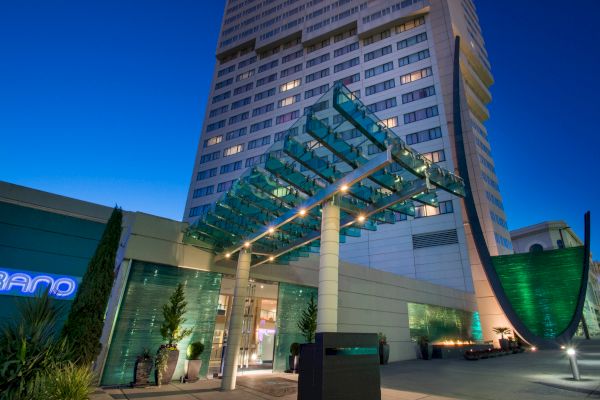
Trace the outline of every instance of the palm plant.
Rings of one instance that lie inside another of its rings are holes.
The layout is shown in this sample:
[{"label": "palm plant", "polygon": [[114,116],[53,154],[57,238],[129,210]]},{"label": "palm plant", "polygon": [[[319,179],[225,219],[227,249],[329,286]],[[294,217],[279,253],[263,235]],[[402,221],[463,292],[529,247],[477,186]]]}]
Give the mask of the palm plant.
[{"label": "palm plant", "polygon": [[303,312],[300,320],[298,323],[298,327],[302,333],[307,343],[312,343],[314,339],[317,326],[317,312],[318,310],[317,305],[314,300],[314,295],[311,295],[310,300],[306,308]]},{"label": "palm plant", "polygon": [[501,335],[501,339],[504,340],[504,335],[508,335],[512,333],[511,332],[510,328],[506,327],[494,327],[493,330],[494,333]]}]

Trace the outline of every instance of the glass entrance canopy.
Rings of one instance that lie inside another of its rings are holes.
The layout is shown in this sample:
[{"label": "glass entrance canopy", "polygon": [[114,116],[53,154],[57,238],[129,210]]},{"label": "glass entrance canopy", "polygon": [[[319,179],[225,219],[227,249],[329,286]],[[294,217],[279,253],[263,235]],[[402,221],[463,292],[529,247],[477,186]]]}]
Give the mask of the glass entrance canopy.
[{"label": "glass entrance canopy", "polygon": [[321,224],[321,203],[334,200],[340,207],[340,242],[344,241],[346,236],[360,236],[361,230],[376,230],[379,224],[396,222],[399,214],[414,216],[416,203],[437,206],[437,189],[461,197],[465,195],[463,180],[412,149],[348,89],[339,81],[320,98],[287,130],[283,140],[275,142],[267,152],[264,162],[245,172],[219,200],[189,228],[186,234],[186,242],[193,244],[199,241],[212,245],[218,259],[231,257],[241,249],[252,245],[253,266],[268,262],[283,264],[318,250]]}]

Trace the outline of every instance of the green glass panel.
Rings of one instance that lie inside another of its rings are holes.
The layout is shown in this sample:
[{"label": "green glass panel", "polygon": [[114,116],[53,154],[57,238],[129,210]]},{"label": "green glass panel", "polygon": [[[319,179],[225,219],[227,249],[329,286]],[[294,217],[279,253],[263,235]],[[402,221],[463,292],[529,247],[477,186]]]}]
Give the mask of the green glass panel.
[{"label": "green glass panel", "polygon": [[206,345],[202,357],[202,366],[201,375],[207,374],[221,283],[221,274],[149,263],[134,260],[129,274],[127,286],[124,294],[115,327],[102,379],[102,385],[129,384],[132,380],[136,357],[146,348],[154,355],[159,346],[164,342],[160,333],[160,327],[163,321],[162,308],[180,282],[185,284],[185,293],[187,304],[184,327],[193,329],[193,333],[178,344],[180,354],[177,368],[174,375],[174,380],[183,375],[187,347],[190,342],[199,341]]},{"label": "green glass panel", "polygon": [[446,340],[459,340],[476,339],[472,332],[473,324],[473,312],[445,307],[418,303],[408,303],[409,325],[411,339],[417,340],[422,336],[427,336],[431,342]]},{"label": "green glass panel", "polygon": [[315,288],[291,284],[283,282],[279,284],[279,289],[277,309],[277,333],[275,345],[275,352],[273,368],[274,371],[285,371],[288,367],[288,358],[291,344],[295,342],[300,343],[304,343],[305,341],[298,327],[298,322],[312,295],[317,302],[317,289]]},{"label": "green glass panel", "polygon": [[471,327],[471,335],[475,341],[483,341],[483,335],[480,318],[479,313],[480,312],[474,312],[473,315]]},{"label": "green glass panel", "polygon": [[500,279],[502,287],[515,312],[519,318],[531,332],[540,337],[551,339],[560,335],[568,326],[575,313],[582,281],[584,247],[570,248],[493,257],[493,264]]}]

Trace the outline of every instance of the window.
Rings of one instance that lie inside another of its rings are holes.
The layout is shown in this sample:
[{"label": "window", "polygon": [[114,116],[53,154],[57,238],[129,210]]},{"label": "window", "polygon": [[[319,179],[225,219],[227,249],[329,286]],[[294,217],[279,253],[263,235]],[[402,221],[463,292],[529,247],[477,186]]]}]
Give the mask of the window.
[{"label": "window", "polygon": [[402,103],[404,104],[408,103],[425,98],[435,95],[435,90],[434,86],[430,86],[425,88],[419,89],[402,95]]},{"label": "window", "polygon": [[269,135],[249,141],[248,144],[247,149],[249,150],[260,147],[270,144],[271,135]]},{"label": "window", "polygon": [[252,133],[269,127],[272,126],[272,120],[270,119],[263,121],[250,125],[250,132]]},{"label": "window", "polygon": [[428,68],[421,69],[401,76],[400,79],[401,85],[407,84],[424,78],[432,75],[432,71],[431,67],[426,67]]},{"label": "window", "polygon": [[258,101],[269,97],[275,95],[276,91],[276,88],[272,88],[265,91],[255,94],[254,101]]},{"label": "window", "polygon": [[223,152],[223,157],[226,157],[234,155],[243,151],[244,151],[244,145],[242,144],[237,144],[224,149]]},{"label": "window", "polygon": [[501,200],[486,190],[485,193],[486,193],[486,197],[490,203],[494,204],[497,207],[502,210],[504,210],[503,204]]},{"label": "window", "polygon": [[309,68],[317,65],[324,62],[328,61],[330,59],[330,55],[331,54],[327,53],[325,54],[324,54],[315,58],[311,59],[306,62],[306,68]]},{"label": "window", "polygon": [[377,112],[397,106],[397,102],[395,97],[394,97],[392,98],[391,98],[367,105],[367,109],[372,112]]},{"label": "window", "polygon": [[252,63],[256,62],[257,58],[256,56],[253,56],[245,60],[239,62],[238,67],[240,69],[252,64]]},{"label": "window", "polygon": [[216,160],[220,158],[221,151],[217,151],[215,152],[214,152],[202,155],[200,159],[200,164],[204,164],[204,163]]},{"label": "window", "polygon": [[214,104],[223,100],[228,99],[231,95],[231,91],[227,91],[212,98],[212,104]]},{"label": "window", "polygon": [[236,179],[228,181],[219,183],[217,186],[217,192],[223,192],[229,190],[233,185],[236,181]]},{"label": "window", "polygon": [[362,135],[356,128],[353,128],[348,130],[340,132],[341,138],[344,140],[350,140],[359,137],[363,136]]},{"label": "window", "polygon": [[392,128],[398,126],[398,117],[394,116],[395,117],[390,117],[381,121],[387,128]]},{"label": "window", "polygon": [[424,32],[417,35],[408,38],[401,41],[397,42],[397,48],[398,50],[409,47],[416,44],[427,40],[427,36],[426,32]]},{"label": "window", "polygon": [[334,83],[340,82],[345,85],[349,85],[353,83],[361,81],[360,80],[360,73],[357,73],[338,80]]},{"label": "window", "polygon": [[223,139],[223,135],[218,135],[205,140],[203,146],[204,148],[209,147],[216,144],[221,143]]},{"label": "window", "polygon": [[433,117],[438,115],[438,106],[433,106],[411,112],[404,114],[404,124],[407,124],[422,120]]},{"label": "window", "polygon": [[329,103],[328,100],[325,100],[304,108],[304,114],[302,115],[306,115],[310,112],[314,113],[319,112],[325,110],[329,107]]},{"label": "window", "polygon": [[295,88],[301,85],[301,79],[297,79],[280,85],[279,90],[280,92],[284,92]]},{"label": "window", "polygon": [[442,133],[440,127],[433,128],[406,135],[406,144],[410,145],[423,142],[433,140],[442,137]]},{"label": "window", "polygon": [[393,70],[393,61],[392,63],[391,61],[384,64],[365,70],[365,79],[387,72],[391,70]]},{"label": "window", "polygon": [[229,107],[228,105],[224,105],[224,106],[211,110],[209,114],[209,118],[217,116],[228,111]]},{"label": "window", "polygon": [[217,129],[221,128],[225,126],[225,120],[223,120],[213,123],[207,125],[206,132],[210,132]]},{"label": "window", "polygon": [[231,163],[225,164],[220,167],[220,174],[222,174],[229,173],[242,168],[242,162],[241,160]]},{"label": "window", "polygon": [[300,117],[300,111],[298,110],[294,110],[296,111],[289,112],[285,114],[280,115],[276,117],[276,124],[279,124],[294,120]]},{"label": "window", "polygon": [[435,151],[426,153],[422,153],[423,156],[431,162],[436,163],[445,161],[445,154],[444,150],[437,150],[439,151]]},{"label": "window", "polygon": [[490,210],[490,216],[492,220],[492,221],[508,230],[508,226],[506,221],[505,219],[494,212]]},{"label": "window", "polygon": [[275,133],[274,138],[274,142],[282,141],[283,140],[289,135],[296,135],[298,131],[298,127],[293,127],[293,128],[282,131]]},{"label": "window", "polygon": [[366,46],[372,44],[389,37],[391,36],[391,31],[388,29],[381,32],[372,35],[368,37],[363,40],[363,45]]},{"label": "window", "polygon": [[306,99],[325,93],[329,90],[329,84],[325,84],[318,87],[305,91],[304,96],[305,100]]},{"label": "window", "polygon": [[[334,38],[334,43],[336,43],[340,41],[353,36],[356,35],[356,28],[351,28],[353,29],[350,29],[335,35]],[[337,4],[340,5],[342,4]]]},{"label": "window", "polygon": [[305,77],[305,82],[307,83],[320,79],[329,75],[329,68],[327,68],[310,74]]},{"label": "window", "polygon": [[430,57],[430,53],[428,49],[425,50],[421,51],[420,51],[401,58],[397,61],[399,61],[399,65],[400,67],[419,61]]},{"label": "window", "polygon": [[301,98],[300,94],[297,94],[292,96],[281,99],[278,102],[278,108],[280,108],[291,105],[301,100]]},{"label": "window", "polygon": [[350,44],[349,44],[335,50],[334,51],[334,57],[338,57],[351,52],[359,49],[359,42],[355,42]]},{"label": "window", "polygon": [[217,175],[217,168],[215,167],[216,168],[206,169],[208,170],[199,171],[197,174],[196,180],[199,181],[207,179],[213,177]]},{"label": "window", "polygon": [[423,205],[415,206],[415,218],[429,217],[432,216],[444,214],[453,213],[453,205],[452,201],[440,201],[437,207],[432,206],[428,205]]},{"label": "window", "polygon": [[246,168],[255,166],[256,165],[261,164],[265,162],[268,156],[267,154],[263,154],[258,156],[247,158],[245,162],[245,166]]},{"label": "window", "polygon": [[365,54],[364,57],[364,61],[367,62],[383,56],[392,53],[392,47],[393,46],[389,45]]},{"label": "window", "polygon": [[286,77],[292,74],[297,72],[302,71],[302,64],[297,64],[297,65],[290,67],[281,71],[280,74],[280,78]]},{"label": "window", "polygon": [[425,19],[424,17],[421,17],[417,18],[397,26],[396,27],[396,33],[399,33],[407,31],[415,28],[424,24],[425,23]]},{"label": "window", "polygon": [[274,110],[274,103],[270,103],[257,108],[253,109],[252,114],[253,117],[258,116],[263,114]]},{"label": "window", "polygon": [[395,81],[394,79],[390,79],[365,88],[365,95],[367,96],[381,92],[395,87]]},{"label": "window", "polygon": [[231,125],[237,123],[238,123],[249,118],[249,112],[244,112],[233,116],[229,118],[229,125]]},{"label": "window", "polygon": [[262,65],[258,67],[258,73],[261,73],[278,66],[279,60],[278,61],[277,59]]},{"label": "window", "polygon": [[529,251],[530,253],[543,252],[544,250],[542,245],[537,243],[530,246]]},{"label": "window", "polygon": [[303,56],[303,50],[299,50],[295,52],[287,55],[282,58],[282,64],[296,59]]},{"label": "window", "polygon": [[251,82],[247,84],[242,86],[235,89],[234,90],[234,95],[236,95],[244,93],[249,91],[253,89],[254,82]]},{"label": "window", "polygon": [[354,58],[346,61],[335,65],[334,68],[334,73],[336,73],[352,67],[357,65],[360,63],[359,58],[360,57],[356,57]]},{"label": "window", "polygon": [[330,44],[330,40],[328,39],[326,39],[322,41],[307,47],[307,49],[306,47],[307,54],[315,51],[325,47],[329,45]]},{"label": "window", "polygon": [[199,206],[190,208],[190,210],[188,216],[191,217],[195,217],[205,213],[209,210],[210,210],[211,204],[206,204]]},{"label": "window", "polygon": [[199,188],[194,190],[193,194],[193,198],[203,197],[206,196],[210,195],[214,193],[214,185],[209,185],[211,186],[207,186]]},{"label": "window", "polygon": [[233,110],[242,107],[251,103],[251,97],[247,97],[236,101],[231,104],[231,110]]},{"label": "window", "polygon": [[218,72],[217,76],[220,77],[225,75],[229,73],[234,71],[235,69],[235,65],[231,65],[231,66],[224,68],[218,71]]},{"label": "window", "polygon": [[245,127],[243,127],[226,133],[226,140],[230,140],[246,135],[247,128]]},{"label": "window", "polygon": [[217,82],[215,85],[215,89],[217,90],[227,86],[233,83],[233,78],[230,78],[223,81]]},{"label": "window", "polygon": [[247,79],[253,76],[255,71],[256,70],[252,69],[245,72],[238,75],[237,74],[236,81],[242,81]]},{"label": "window", "polygon": [[258,87],[274,81],[277,79],[277,73],[274,73],[270,75],[259,79],[256,82],[256,86]]}]

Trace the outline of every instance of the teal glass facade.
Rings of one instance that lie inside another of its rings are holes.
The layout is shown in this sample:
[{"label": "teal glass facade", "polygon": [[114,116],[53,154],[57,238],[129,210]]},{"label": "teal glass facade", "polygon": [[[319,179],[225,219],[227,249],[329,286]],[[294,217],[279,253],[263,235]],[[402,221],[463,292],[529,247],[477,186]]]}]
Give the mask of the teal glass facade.
[{"label": "teal glass facade", "polygon": [[[64,275],[80,279],[84,274],[105,228],[105,224],[88,220],[4,202],[0,202],[0,269],[4,268],[8,270],[23,271],[31,275],[44,274]],[[0,294],[0,318],[4,321],[14,319],[17,304],[25,298],[6,294]],[[61,300],[60,304],[64,305],[62,318],[60,324],[66,319],[72,300]]]},{"label": "teal glass facade", "polygon": [[298,323],[312,295],[317,302],[317,288],[296,285],[283,282],[279,284],[277,311],[277,332],[273,365],[273,371],[285,371],[288,367],[288,359],[291,344],[295,342],[304,344],[305,340],[298,327]]},{"label": "teal glass facade", "polygon": [[201,376],[207,374],[221,284],[221,274],[137,261],[133,261],[131,267],[126,288],[117,318],[102,378],[102,385],[129,384],[133,379],[133,374],[136,357],[146,349],[154,356],[160,345],[164,342],[160,333],[160,327],[163,321],[162,306],[167,302],[179,282],[185,284],[185,297],[188,304],[183,327],[193,329],[192,334],[179,343],[180,357],[173,379],[177,379],[185,373],[184,368],[187,347],[190,342],[201,341],[205,347],[202,358]]},{"label": "teal glass facade", "polygon": [[469,339],[482,340],[480,323],[478,325],[479,316],[474,316],[475,313],[463,310],[433,305],[414,303],[408,303],[409,325],[411,339],[417,340],[422,336],[428,337],[429,341],[433,342],[445,340],[465,340]]}]

